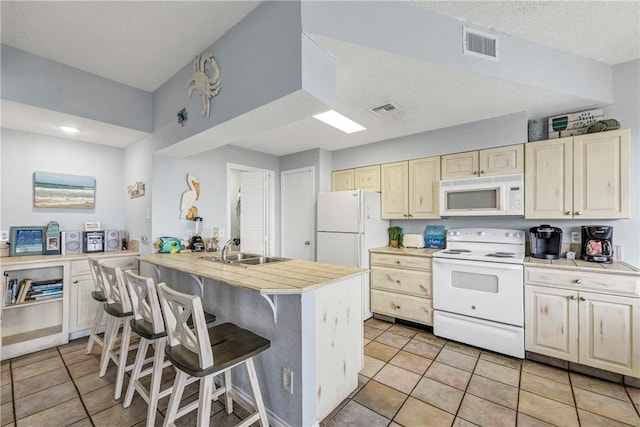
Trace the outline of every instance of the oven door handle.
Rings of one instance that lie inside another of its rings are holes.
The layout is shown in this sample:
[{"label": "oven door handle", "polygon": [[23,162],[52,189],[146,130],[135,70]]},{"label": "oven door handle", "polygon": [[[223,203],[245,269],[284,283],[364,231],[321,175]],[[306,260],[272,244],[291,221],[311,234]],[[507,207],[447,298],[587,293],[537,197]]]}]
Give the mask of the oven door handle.
[{"label": "oven door handle", "polygon": [[486,261],[468,260],[463,260],[449,259],[434,257],[433,260],[434,266],[435,264],[448,265],[463,266],[470,267],[474,266],[491,267],[502,270],[523,270],[523,264],[514,264],[495,262]]}]

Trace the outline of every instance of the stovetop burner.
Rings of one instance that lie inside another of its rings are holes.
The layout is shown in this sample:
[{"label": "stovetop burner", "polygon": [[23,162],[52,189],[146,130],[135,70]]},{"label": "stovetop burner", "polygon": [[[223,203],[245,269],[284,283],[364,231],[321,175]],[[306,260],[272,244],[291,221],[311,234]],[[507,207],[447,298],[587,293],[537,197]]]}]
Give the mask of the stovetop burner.
[{"label": "stovetop burner", "polygon": [[506,252],[496,252],[494,253],[490,253],[485,255],[491,257],[506,258],[512,258],[516,255],[514,253]]}]

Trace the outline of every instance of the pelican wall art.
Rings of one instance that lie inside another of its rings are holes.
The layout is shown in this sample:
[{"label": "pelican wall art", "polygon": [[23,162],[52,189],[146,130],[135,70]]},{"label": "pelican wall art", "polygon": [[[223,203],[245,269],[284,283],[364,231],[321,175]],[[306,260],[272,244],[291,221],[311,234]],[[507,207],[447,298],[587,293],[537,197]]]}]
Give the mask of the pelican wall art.
[{"label": "pelican wall art", "polygon": [[187,175],[187,181],[189,189],[182,194],[180,212],[180,219],[186,219],[190,220],[198,216],[198,208],[194,205],[195,201],[199,199],[200,187],[199,179],[195,176],[189,173]]}]

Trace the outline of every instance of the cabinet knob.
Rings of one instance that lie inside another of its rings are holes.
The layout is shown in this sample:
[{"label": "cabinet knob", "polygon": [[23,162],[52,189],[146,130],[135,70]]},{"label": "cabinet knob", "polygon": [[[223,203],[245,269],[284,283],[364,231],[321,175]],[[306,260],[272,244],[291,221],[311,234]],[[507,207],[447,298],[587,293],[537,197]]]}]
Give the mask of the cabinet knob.
[{"label": "cabinet knob", "polygon": [[401,307],[395,304],[396,303],[391,303],[391,308],[394,310],[399,310],[400,308]]},{"label": "cabinet knob", "polygon": [[582,283],[581,279],[578,279],[574,280],[574,283],[578,284]]},{"label": "cabinet knob", "polygon": [[486,171],[482,170],[481,169],[480,174],[484,174],[485,172]]},{"label": "cabinet knob", "polygon": [[303,243],[308,246],[309,244],[310,246],[310,241],[308,240]]},{"label": "cabinet knob", "polygon": [[576,210],[575,215],[581,215],[581,211],[577,211]]},{"label": "cabinet knob", "polygon": [[567,215],[571,215],[572,214],[571,211],[567,211],[566,214]]},{"label": "cabinet knob", "polygon": [[568,297],[572,300],[576,300],[577,297],[574,295],[572,295]]},{"label": "cabinet knob", "polygon": [[478,171],[473,171],[474,176],[475,175],[478,175]]},{"label": "cabinet knob", "polygon": [[586,298],[582,297],[580,297],[579,300],[582,301],[586,301]]},{"label": "cabinet knob", "polygon": [[73,283],[76,284],[78,283],[78,280],[74,280]]},{"label": "cabinet knob", "polygon": [[413,216],[410,214],[408,214],[408,217],[410,218]]},{"label": "cabinet knob", "polygon": [[407,217],[408,217],[408,214],[405,214],[402,216]]}]

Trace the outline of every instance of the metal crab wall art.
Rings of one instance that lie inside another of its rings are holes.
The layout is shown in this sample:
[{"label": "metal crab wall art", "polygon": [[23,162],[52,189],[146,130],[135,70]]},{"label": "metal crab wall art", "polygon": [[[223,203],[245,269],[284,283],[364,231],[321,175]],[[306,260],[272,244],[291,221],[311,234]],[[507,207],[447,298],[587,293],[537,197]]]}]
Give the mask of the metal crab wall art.
[{"label": "metal crab wall art", "polygon": [[[218,65],[213,55],[209,53],[204,53],[197,56],[193,62],[194,72],[188,84],[188,95],[190,98],[194,90],[202,94],[203,108],[202,115],[210,116],[210,108],[211,98],[215,96],[219,93],[221,85],[220,70]],[[208,61],[213,72],[211,79],[207,73],[206,66]]]}]

